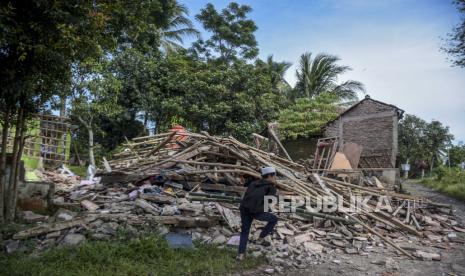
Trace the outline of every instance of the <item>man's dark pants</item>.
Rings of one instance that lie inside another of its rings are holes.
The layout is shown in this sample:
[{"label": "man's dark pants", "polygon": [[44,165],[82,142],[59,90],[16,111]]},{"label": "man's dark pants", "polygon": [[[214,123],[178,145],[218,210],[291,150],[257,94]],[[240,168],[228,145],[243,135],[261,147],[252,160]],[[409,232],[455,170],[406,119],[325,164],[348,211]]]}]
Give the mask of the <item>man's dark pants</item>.
[{"label": "man's dark pants", "polygon": [[268,222],[260,234],[260,238],[263,238],[272,233],[274,227],[277,223],[278,220],[276,216],[270,213],[265,212],[253,214],[241,210],[241,222],[242,222],[240,239],[239,248],[239,254],[245,253],[246,249],[251,225],[254,219]]}]

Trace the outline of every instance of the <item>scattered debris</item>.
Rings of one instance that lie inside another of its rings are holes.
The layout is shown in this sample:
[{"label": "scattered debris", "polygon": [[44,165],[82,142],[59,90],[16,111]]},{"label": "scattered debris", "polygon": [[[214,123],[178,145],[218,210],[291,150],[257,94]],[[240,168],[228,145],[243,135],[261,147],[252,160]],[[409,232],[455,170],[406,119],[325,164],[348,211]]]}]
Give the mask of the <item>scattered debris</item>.
[{"label": "scattered debris", "polygon": [[[307,196],[314,199],[319,196],[331,195],[342,199],[341,205],[349,206],[349,195],[372,196],[357,213],[338,210],[334,212],[311,212],[302,207],[295,213],[278,213],[279,219],[271,246],[266,248],[250,239],[249,250],[256,256],[265,255],[272,267],[264,273],[280,272],[287,267],[303,268],[322,259],[324,254],[335,252],[351,254],[366,254],[389,245],[408,257],[432,260],[440,259],[440,255],[418,251],[412,254],[399,246],[399,242],[420,240],[432,244],[455,240],[451,232],[465,229],[453,216],[442,211],[451,207],[424,199],[394,192],[383,188],[383,183],[376,178],[373,186],[368,187],[313,173],[317,170],[328,169],[334,156],[342,156],[343,164],[350,165],[343,153],[333,152],[337,139],[325,140],[327,144],[318,150],[320,158],[314,169],[287,159],[244,144],[231,137],[227,138],[195,133],[183,132],[177,135],[172,132],[136,138],[123,145],[127,149],[115,154],[115,159],[106,162],[109,167],[97,173],[96,178],[84,185],[73,175],[64,176],[53,172],[44,173],[57,185],[54,202],[61,208],[50,218],[25,212],[30,222],[41,224],[17,233],[13,236],[15,244],[10,244],[10,251],[14,250],[14,245],[25,239],[37,239],[43,244],[58,244],[69,245],[83,243],[87,238],[108,239],[116,235],[119,229],[132,233],[148,227],[166,236],[170,246],[192,246],[192,240],[221,245],[237,246],[239,242],[240,221],[238,204],[245,190],[244,183],[260,177],[260,168],[264,166],[276,167],[278,194]],[[395,209],[374,212],[377,200],[383,196]],[[257,236],[264,224],[257,221],[252,225],[251,235]],[[341,260],[335,259],[331,261],[338,264]],[[427,239],[433,235],[440,238]]]}]

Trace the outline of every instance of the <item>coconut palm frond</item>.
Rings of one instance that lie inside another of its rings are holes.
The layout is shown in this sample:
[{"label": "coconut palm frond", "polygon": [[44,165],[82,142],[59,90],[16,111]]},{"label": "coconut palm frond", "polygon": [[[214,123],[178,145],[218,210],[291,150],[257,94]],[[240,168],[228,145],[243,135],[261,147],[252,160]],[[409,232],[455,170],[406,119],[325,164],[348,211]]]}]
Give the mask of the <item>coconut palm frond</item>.
[{"label": "coconut palm frond", "polygon": [[161,28],[160,32],[161,36],[161,47],[165,52],[176,51],[183,48],[182,46],[184,37],[192,36],[198,38],[200,37],[200,32],[194,28],[194,25],[188,17],[188,10],[186,6],[182,4],[176,2],[172,8],[170,15],[170,18],[166,21],[168,22],[165,26]]},{"label": "coconut palm frond", "polygon": [[354,81],[348,81],[338,84],[338,80],[339,76],[351,70],[350,66],[339,65],[340,58],[336,56],[323,53],[320,53],[314,56],[309,51],[301,55],[299,63],[299,67],[296,72],[297,81],[295,89],[298,95],[311,98],[320,95],[321,93],[328,92],[333,93],[341,99],[353,99],[357,98],[357,92],[365,90],[362,83]]},{"label": "coconut palm frond", "polygon": [[364,85],[360,82],[351,80],[348,80],[334,87],[334,88],[331,92],[338,96],[339,99],[344,100],[356,100],[357,98],[357,92],[360,92],[365,93],[365,89]]}]

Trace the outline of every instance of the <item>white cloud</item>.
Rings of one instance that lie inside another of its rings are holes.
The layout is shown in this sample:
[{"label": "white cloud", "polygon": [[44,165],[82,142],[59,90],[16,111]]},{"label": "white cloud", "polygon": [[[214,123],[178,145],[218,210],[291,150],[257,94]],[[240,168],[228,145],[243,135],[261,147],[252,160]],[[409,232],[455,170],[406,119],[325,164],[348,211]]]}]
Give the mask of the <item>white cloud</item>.
[{"label": "white cloud", "polygon": [[417,115],[426,120],[436,119],[449,126],[457,141],[465,141],[465,74],[465,69],[453,67],[446,59],[446,54],[440,51],[441,41],[439,35],[441,31],[437,25],[431,24],[418,25],[410,23],[392,26],[353,26],[341,35],[337,33],[311,33],[307,38],[289,37],[285,39],[295,45],[285,49],[278,47],[276,51],[276,59],[292,60],[294,64],[285,77],[291,84],[295,84],[295,70],[299,55],[308,50],[315,52],[324,51],[332,54],[336,54],[342,58],[341,64],[350,65],[354,70],[345,75],[343,79],[351,79],[360,81],[365,84],[367,91],[373,98],[393,104],[403,109],[408,113]]}]

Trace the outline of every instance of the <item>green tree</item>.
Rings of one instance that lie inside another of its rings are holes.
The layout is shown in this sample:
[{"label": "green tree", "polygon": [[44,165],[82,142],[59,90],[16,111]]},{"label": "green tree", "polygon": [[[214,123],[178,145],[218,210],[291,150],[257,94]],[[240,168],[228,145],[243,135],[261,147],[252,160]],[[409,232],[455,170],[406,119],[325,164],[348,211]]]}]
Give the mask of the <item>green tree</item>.
[{"label": "green tree", "polygon": [[454,167],[458,166],[463,162],[465,162],[465,145],[463,142],[459,142],[457,145],[453,145],[449,148],[448,152],[450,160],[450,165]]},{"label": "green tree", "polygon": [[438,121],[432,121],[429,123],[413,115],[406,114],[399,124],[399,134],[398,138],[399,148],[399,153],[401,162],[408,162],[412,164],[429,164],[430,170],[431,171],[440,158],[450,145],[450,144],[453,139],[453,135],[449,133],[449,127],[443,125]]},{"label": "green tree", "polygon": [[256,58],[258,54],[257,42],[254,33],[257,29],[254,21],[246,17],[252,10],[250,6],[244,5],[240,5],[232,1],[227,7],[220,12],[217,11],[214,6],[210,3],[196,15],[196,19],[202,23],[204,29],[212,33],[211,37],[205,41],[200,39],[193,45],[193,49],[199,56],[203,56],[207,59],[217,59],[222,62],[229,63],[235,60],[240,59],[250,60]]},{"label": "green tree", "polygon": [[[13,146],[11,152],[12,157],[10,178],[5,180],[5,170],[7,147],[2,147],[0,162],[0,222],[5,217],[9,220],[13,220],[15,216],[18,182],[19,166],[25,139],[26,123],[30,115],[43,109],[60,89],[71,83],[71,66],[74,62],[94,56],[99,56],[112,40],[104,38],[105,28],[105,16],[108,12],[107,7],[112,6],[109,2],[101,1],[98,6],[94,5],[94,1],[53,1],[37,0],[35,1],[5,1],[0,4],[0,67],[0,81],[2,85],[0,89],[0,110],[4,111],[2,115],[3,131],[4,135],[12,128],[15,134]],[[5,136],[2,136],[2,144],[5,145]],[[8,190],[1,190],[6,186]]]},{"label": "green tree", "polygon": [[[125,138],[140,133],[138,119],[141,114],[145,122],[161,109],[159,100],[163,92],[159,90],[158,79],[162,77],[158,74],[160,67],[158,63],[163,53],[159,51],[160,45],[164,50],[164,55],[175,50],[180,52],[182,40],[185,36],[198,34],[187,17],[187,8],[174,0],[165,0],[149,1],[128,1],[115,4],[115,12],[109,19],[108,23],[114,32],[116,44],[115,48],[107,50],[104,58],[76,64],[74,80],[74,96],[72,110],[72,114],[87,131],[89,155],[89,163],[95,164],[94,144],[103,144],[106,150],[110,150],[115,147],[115,143],[124,141]],[[134,128],[127,128],[127,133],[115,131],[119,136],[112,135],[111,128],[106,128],[117,122],[126,124],[132,121]]]},{"label": "green tree", "polygon": [[335,105],[337,98],[334,94],[326,93],[321,93],[321,94],[311,99],[307,98],[298,98],[295,103],[295,104],[286,109],[282,110],[279,115],[279,125],[280,131],[285,138],[292,139],[303,137],[308,137],[321,134],[321,127],[329,121],[337,117],[336,107]]},{"label": "green tree", "polygon": [[452,30],[454,31],[449,35],[448,43],[447,47],[443,49],[445,51],[454,58],[453,64],[460,67],[465,67],[465,0],[455,0],[454,2],[459,12],[462,16],[461,17],[462,22]]},{"label": "green tree", "polygon": [[163,23],[160,24],[161,38],[161,45],[165,52],[176,51],[182,48],[183,41],[186,36],[190,36],[199,37],[199,32],[194,27],[192,23],[188,17],[188,10],[186,6],[176,1],[171,1],[163,0],[165,8],[164,9],[164,17],[166,18]]},{"label": "green tree", "polygon": [[441,122],[434,120],[426,126],[425,133],[425,141],[426,139],[425,147],[429,154],[430,171],[432,171],[433,167],[438,161],[441,155],[444,155],[451,143],[454,138],[452,134],[450,134],[448,126],[444,126]]},{"label": "green tree", "polygon": [[294,97],[303,97],[312,98],[326,92],[333,94],[341,100],[352,100],[357,99],[357,92],[364,92],[364,88],[363,84],[357,81],[350,80],[340,83],[338,83],[339,76],[352,69],[348,66],[338,65],[337,63],[340,59],[335,56],[321,53],[312,58],[312,53],[306,52],[300,58],[299,67],[296,72],[297,80],[294,93]]},{"label": "green tree", "polygon": [[291,87],[289,83],[284,78],[285,74],[292,64],[288,62],[277,62],[273,60],[273,55],[269,55],[266,61],[266,65],[268,69],[268,74],[270,75],[271,79],[271,84],[274,90],[287,94],[291,89]]},{"label": "green tree", "polygon": [[410,163],[410,161],[426,161],[428,157],[427,155],[428,153],[425,148],[425,131],[428,123],[422,119],[414,115],[406,114],[399,124],[399,133],[398,137],[399,153],[399,158],[402,163]]},{"label": "green tree", "polygon": [[79,72],[75,72],[75,83],[73,89],[72,108],[70,114],[78,120],[88,133],[88,148],[89,164],[96,168],[94,152],[94,134],[96,126],[94,120],[103,114],[108,117],[114,116],[120,113],[122,108],[117,102],[121,89],[121,85],[118,79],[115,78],[111,72],[105,72],[103,68],[107,67],[105,61],[95,61],[86,65],[86,70],[81,69]]}]

